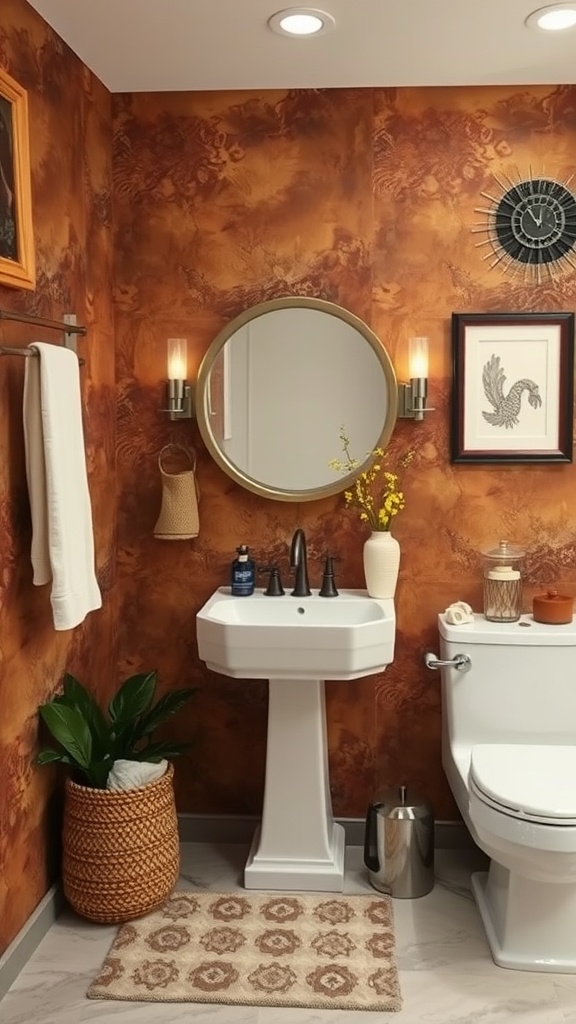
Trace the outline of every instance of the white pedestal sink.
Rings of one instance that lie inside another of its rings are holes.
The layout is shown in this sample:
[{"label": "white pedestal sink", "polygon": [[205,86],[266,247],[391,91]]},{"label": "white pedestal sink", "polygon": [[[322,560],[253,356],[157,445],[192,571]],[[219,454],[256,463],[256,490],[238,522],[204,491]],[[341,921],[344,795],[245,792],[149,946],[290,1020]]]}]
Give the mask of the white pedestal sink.
[{"label": "white pedestal sink", "polygon": [[344,870],[344,828],[333,821],[328,773],[324,679],[349,680],[380,672],[394,659],[395,619],[393,600],[373,600],[363,591],[341,591],[337,598],[303,597],[266,597],[261,590],[250,597],[232,597],[228,587],[217,590],[196,616],[199,656],[213,670],[232,677],[270,680],[265,788],[262,822],[255,836],[245,870],[244,883],[247,888],[311,891],[342,891]]}]

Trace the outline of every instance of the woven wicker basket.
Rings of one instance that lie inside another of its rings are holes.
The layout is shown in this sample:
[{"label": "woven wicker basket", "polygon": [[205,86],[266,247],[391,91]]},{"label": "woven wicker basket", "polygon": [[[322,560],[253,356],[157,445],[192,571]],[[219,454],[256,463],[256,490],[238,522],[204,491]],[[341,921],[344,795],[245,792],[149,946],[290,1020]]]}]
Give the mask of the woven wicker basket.
[{"label": "woven wicker basket", "polygon": [[126,791],[111,791],[88,788],[66,780],[63,838],[63,859],[62,872],[64,893],[71,906],[83,917],[103,923],[116,923],[142,916],[159,906],[172,891],[179,874],[179,844],[173,786],[173,767],[171,763],[166,773],[158,780],[140,788]]}]

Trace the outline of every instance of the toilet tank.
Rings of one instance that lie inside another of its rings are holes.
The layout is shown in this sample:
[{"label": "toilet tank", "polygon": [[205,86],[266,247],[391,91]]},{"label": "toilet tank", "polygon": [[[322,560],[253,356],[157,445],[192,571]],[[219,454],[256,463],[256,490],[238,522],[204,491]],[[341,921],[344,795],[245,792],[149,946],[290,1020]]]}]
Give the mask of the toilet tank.
[{"label": "toilet tank", "polygon": [[443,727],[452,748],[487,742],[576,744],[576,623],[553,626],[535,622],[531,615],[524,615],[517,623],[491,623],[477,613],[472,623],[457,626],[447,623],[442,613],[439,617],[440,659],[449,660],[458,654],[467,654],[471,660],[470,670],[463,672],[451,667],[442,669]]}]

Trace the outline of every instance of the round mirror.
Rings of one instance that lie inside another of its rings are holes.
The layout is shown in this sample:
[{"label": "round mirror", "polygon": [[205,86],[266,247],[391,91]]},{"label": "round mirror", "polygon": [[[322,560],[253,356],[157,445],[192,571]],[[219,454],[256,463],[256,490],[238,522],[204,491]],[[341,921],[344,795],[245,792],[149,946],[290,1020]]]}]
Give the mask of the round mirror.
[{"label": "round mirror", "polygon": [[[262,303],[240,314],[215,337],[200,366],[196,392],[196,412],[201,436],[216,462],[229,476],[248,490],[269,498],[287,501],[315,500],[343,491],[370,461],[370,452],[376,447],[386,447],[397,418],[397,381],[390,358],[376,335],[358,317],[328,301],[295,297],[287,297]],[[330,467],[330,460],[343,457],[340,435],[343,428],[350,442],[350,453],[362,463],[354,474],[344,476]]]}]

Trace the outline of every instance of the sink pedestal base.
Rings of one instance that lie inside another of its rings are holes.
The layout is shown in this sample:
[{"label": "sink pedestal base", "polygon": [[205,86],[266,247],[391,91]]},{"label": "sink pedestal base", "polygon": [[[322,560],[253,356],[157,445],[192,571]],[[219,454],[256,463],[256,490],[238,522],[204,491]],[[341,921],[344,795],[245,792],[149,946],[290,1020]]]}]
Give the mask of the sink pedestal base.
[{"label": "sink pedestal base", "polygon": [[294,679],[270,679],[265,789],[262,823],[254,838],[244,874],[245,888],[338,892],[343,890],[344,870],[344,829],[333,821],[328,775],[324,680]]},{"label": "sink pedestal base", "polygon": [[282,856],[266,859],[261,852],[261,827],[256,830],[244,873],[244,884],[247,889],[302,891],[343,892],[345,841],[344,828],[334,822],[329,854],[326,859],[314,860],[296,854],[291,857]]}]

